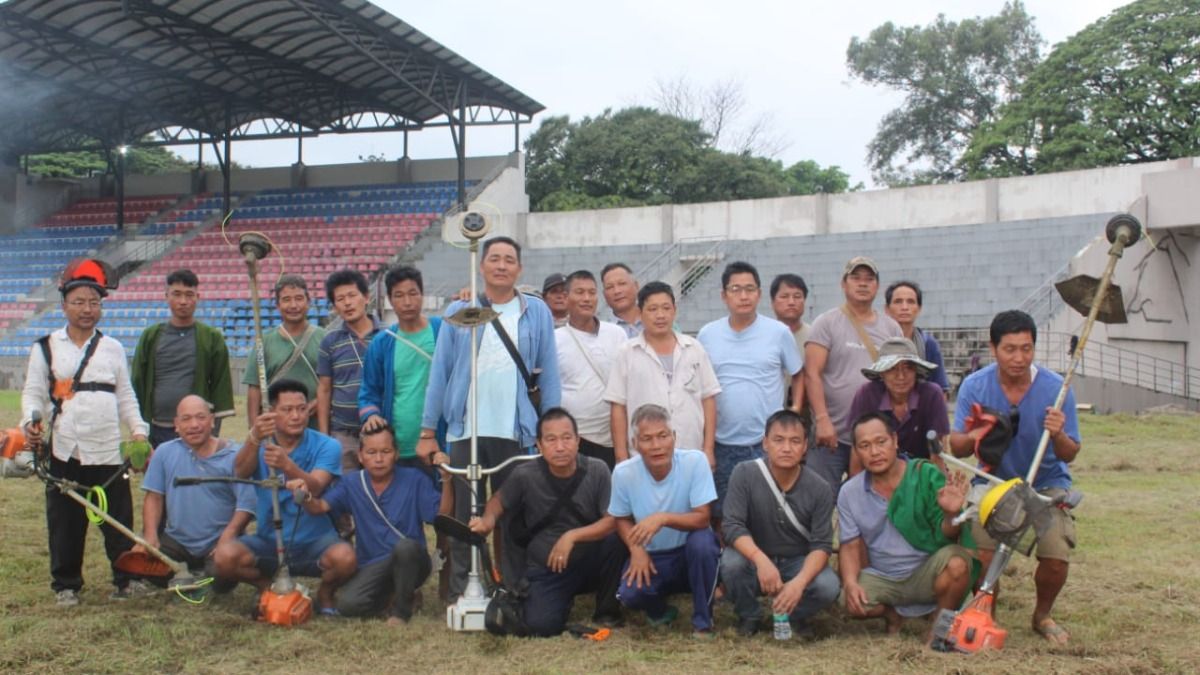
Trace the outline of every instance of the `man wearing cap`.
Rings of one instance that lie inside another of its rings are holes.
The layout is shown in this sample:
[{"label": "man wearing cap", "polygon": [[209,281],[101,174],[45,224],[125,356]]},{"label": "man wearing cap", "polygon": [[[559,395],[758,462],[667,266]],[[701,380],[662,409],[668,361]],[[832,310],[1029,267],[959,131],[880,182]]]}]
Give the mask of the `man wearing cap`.
[{"label": "man wearing cap", "polygon": [[147,328],[140,336],[132,363],[132,382],[140,404],[143,417],[151,423],[150,441],[155,447],[179,436],[174,421],[177,406],[185,395],[194,394],[213,404],[215,408],[215,429],[219,432],[221,419],[234,415],[234,403],[228,351],[224,336],[220,330],[195,319],[195,312],[200,298],[198,276],[189,269],[178,269],[166,276],[166,298],[170,312],[169,320]]},{"label": "man wearing cap", "polygon": [[[112,269],[100,261],[86,260],[70,264],[61,279],[62,308],[67,326],[39,339],[30,354],[21,403],[24,433],[34,446],[43,443],[44,422],[32,423],[34,410],[51,423],[49,471],[52,476],[88,486],[106,485],[108,513],[129,528],[133,523],[132,498],[120,451],[121,423],[128,427],[134,440],[145,442],[150,429],[141,416],[121,343],[95,329],[102,315],[101,300],[117,283]],[[45,492],[52,586],[59,607],[78,606],[88,519],[84,508],[61,491],[49,487]],[[146,585],[115,569],[117,557],[134,544],[109,524],[101,525],[106,553],[113,566],[114,599],[123,599],[143,591]]]},{"label": "man wearing cap", "polygon": [[543,300],[551,311],[556,329],[566,325],[568,321],[568,292],[567,277],[560,273],[553,273],[545,278],[541,292]]},{"label": "man wearing cap", "polygon": [[613,314],[613,320],[616,325],[624,330],[627,336],[632,338],[641,333],[643,327],[640,307],[638,303],[639,285],[628,265],[615,261],[604,266],[601,272],[600,279],[606,303]]},{"label": "man wearing cap", "polygon": [[[318,364],[320,356],[320,346],[326,334],[324,329],[309,322],[307,316],[310,300],[305,280],[298,275],[289,274],[281,276],[274,289],[275,302],[281,316],[281,324],[273,329],[263,328],[264,354],[268,386],[283,379],[299,381],[307,388],[311,411],[315,412],[318,390]],[[255,420],[261,411],[261,395],[256,363],[257,349],[256,345],[250,352],[242,382],[247,386],[247,419]],[[308,422],[310,428],[317,429],[317,418],[314,413]]]},{"label": "man wearing cap", "polygon": [[[857,392],[851,405],[849,418],[853,420],[869,412],[880,412],[890,417],[897,434],[901,454],[909,458],[931,459],[940,465],[937,450],[931,451],[928,434],[931,430],[939,441],[949,433],[948,416],[942,389],[929,380],[937,366],[919,358],[912,342],[905,338],[887,338],[879,348],[879,358],[875,363],[861,371],[868,380]],[[849,474],[853,476],[863,469],[855,453],[851,459]]]},{"label": "man wearing cap", "polygon": [[[990,345],[994,363],[971,374],[962,383],[958,392],[951,444],[954,455],[962,457],[971,455],[987,430],[983,427],[968,430],[966,425],[974,404],[997,410],[1010,411],[1012,438],[999,463],[990,472],[1001,479],[1024,478],[1032,465],[1042,434],[1047,431],[1050,440],[1032,487],[1047,497],[1060,497],[1073,486],[1069,465],[1078,455],[1082,446],[1073,391],[1068,390],[1061,409],[1052,407],[1063,384],[1063,376],[1034,362],[1037,327],[1031,316],[1016,309],[997,313],[990,326]],[[1064,645],[1069,641],[1069,633],[1050,616],[1053,606],[1067,579],[1070,556],[1076,545],[1075,518],[1064,508],[1049,509],[1054,517],[1051,529],[1039,536],[1036,554],[1038,565],[1035,573],[1036,601],[1031,624],[1034,631],[1053,644]],[[986,566],[990,563],[996,542],[976,522],[973,531],[979,543],[981,561]]]},{"label": "man wearing cap", "polygon": [[878,345],[890,337],[903,337],[899,325],[885,314],[876,312],[872,306],[879,289],[878,267],[869,257],[858,256],[846,263],[841,283],[846,303],[821,314],[814,322],[805,349],[805,396],[811,407],[816,431],[816,443],[807,456],[806,463],[825,479],[836,493],[850,464],[851,444],[849,429],[849,409],[858,390],[866,380],[861,371],[878,359]]},{"label": "man wearing cap", "polygon": [[579,451],[586,456],[602,460],[611,471],[615,464],[614,444],[611,426],[611,407],[604,397],[616,354],[627,339],[624,331],[612,323],[601,321],[596,317],[598,290],[594,276],[588,270],[579,270],[569,275],[567,286],[568,324],[556,330],[557,355],[562,386],[562,406],[576,419],[579,429]]}]

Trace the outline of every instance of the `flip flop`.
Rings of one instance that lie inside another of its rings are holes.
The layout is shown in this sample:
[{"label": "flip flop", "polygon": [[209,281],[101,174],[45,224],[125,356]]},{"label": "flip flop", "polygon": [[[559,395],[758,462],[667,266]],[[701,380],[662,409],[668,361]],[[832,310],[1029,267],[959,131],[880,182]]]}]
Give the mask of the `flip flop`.
[{"label": "flip flop", "polygon": [[1051,618],[1047,617],[1032,627],[1034,632],[1040,635],[1050,643],[1059,646],[1064,646],[1068,644],[1070,637],[1069,632],[1058,624]]}]

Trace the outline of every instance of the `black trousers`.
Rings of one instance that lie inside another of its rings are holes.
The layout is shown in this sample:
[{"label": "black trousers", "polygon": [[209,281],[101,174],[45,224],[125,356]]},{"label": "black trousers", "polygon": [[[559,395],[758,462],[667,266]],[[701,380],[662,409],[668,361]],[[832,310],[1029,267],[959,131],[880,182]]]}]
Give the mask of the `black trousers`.
[{"label": "black trousers", "polygon": [[599,459],[606,464],[611,472],[615,465],[615,451],[613,447],[608,447],[597,444],[580,437],[579,442],[579,452],[588,457]]},{"label": "black trousers", "polygon": [[[84,507],[52,485],[46,485],[46,508],[52,581],[51,588],[56,592],[68,589],[78,591],[83,587],[82,569],[86,539],[89,522]],[[75,458],[65,462],[51,457],[50,475],[73,481],[85,486],[102,485],[122,469],[120,465],[81,465]],[[107,486],[108,513],[125,526],[133,528],[133,508],[129,480],[121,473]],[[106,522],[100,526],[105,542],[105,550],[111,566],[120,554],[132,548],[134,543]],[[124,588],[133,577],[117,570],[114,565],[112,570],[114,586]]]},{"label": "black trousers", "polygon": [[[508,583],[520,578],[524,569],[524,552],[511,538],[508,525],[510,515],[506,514],[500,518],[499,533],[502,538],[502,560],[496,561],[504,578]],[[486,468],[494,467],[508,458],[525,453],[516,440],[488,437],[479,437],[478,442],[479,463]],[[467,544],[452,538],[451,543],[451,565],[450,597],[460,596],[465,590],[471,565],[471,547]],[[454,482],[455,517],[465,523],[472,517],[470,506],[470,490],[465,482],[456,478]],[[479,507],[480,513],[490,494],[499,489],[514,467],[511,466],[479,483]],[[450,442],[450,453],[451,465],[455,467],[467,467],[470,457],[470,439]],[[485,490],[485,485],[490,486],[490,492]],[[487,574],[488,570],[481,570],[481,574]]]},{"label": "black trousers", "polygon": [[567,568],[561,573],[552,572],[544,565],[545,561],[529,561],[527,569],[528,593],[524,605],[524,621],[534,635],[548,637],[560,634],[566,626],[575,596],[585,593],[595,593],[594,621],[619,619],[622,612],[617,596],[623,566],[628,558],[628,549],[614,532],[600,541],[578,544],[573,551]]},{"label": "black trousers", "polygon": [[431,573],[432,563],[429,554],[421,543],[412,539],[402,539],[394,547],[390,556],[360,568],[337,592],[336,606],[341,614],[352,617],[372,615],[387,610],[390,616],[398,617],[407,621],[413,616],[413,594],[422,585]]}]

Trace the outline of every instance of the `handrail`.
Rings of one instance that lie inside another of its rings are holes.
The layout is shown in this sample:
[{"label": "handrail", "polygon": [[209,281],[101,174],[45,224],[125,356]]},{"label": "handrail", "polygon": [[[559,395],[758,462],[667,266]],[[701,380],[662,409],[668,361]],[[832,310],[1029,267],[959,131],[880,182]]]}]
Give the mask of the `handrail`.
[{"label": "handrail", "polygon": [[1060,307],[1065,305],[1056,289],[1055,284],[1065,278],[1070,270],[1071,263],[1069,261],[1054,272],[1037,288],[1027,296],[1018,304],[1017,309],[1026,312],[1034,319],[1035,325],[1042,326],[1047,324]]},{"label": "handrail", "polygon": [[640,284],[644,284],[650,281],[660,280],[665,272],[676,262],[682,247],[682,242],[675,241],[665,248],[649,262],[633,274]]},{"label": "handrail", "polygon": [[[1200,368],[1190,367],[1174,361],[1101,342],[1095,342],[1087,345],[1077,372],[1078,376],[1095,377],[1132,385],[1153,391],[1193,399],[1200,399]],[[988,329],[933,329],[943,346],[947,373],[963,373],[972,354],[954,354],[954,343],[968,342],[978,345],[988,345]],[[1072,334],[1052,331],[1039,331],[1036,353],[1037,361],[1048,368],[1061,372],[1069,366]],[[979,365],[985,365],[992,360],[987,348],[974,352],[980,358]]]}]

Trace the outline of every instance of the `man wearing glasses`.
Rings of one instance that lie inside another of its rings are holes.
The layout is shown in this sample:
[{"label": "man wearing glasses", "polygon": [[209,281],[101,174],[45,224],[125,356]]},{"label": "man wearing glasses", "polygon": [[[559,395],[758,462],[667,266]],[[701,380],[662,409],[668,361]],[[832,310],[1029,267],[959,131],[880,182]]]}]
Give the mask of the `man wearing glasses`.
[{"label": "man wearing glasses", "polygon": [[166,277],[166,298],[170,313],[168,321],[147,328],[140,336],[132,363],[132,381],[143,415],[151,424],[150,441],[155,448],[168,441],[179,437],[174,420],[179,402],[189,394],[194,394],[213,404],[215,413],[215,432],[219,435],[221,419],[235,414],[228,352],[224,337],[220,330],[196,320],[195,314],[200,297],[198,276],[189,269],[177,269]]},{"label": "man wearing glasses", "polygon": [[715,517],[719,517],[729,478],[737,464],[762,457],[764,431],[768,417],[784,406],[785,387],[780,372],[789,376],[791,386],[798,391],[801,385],[803,361],[789,328],[779,321],[760,315],[757,310],[762,294],[759,274],[754,265],[737,261],[728,264],[722,274],[722,297],[729,311],[729,316],[709,323],[700,330],[697,339],[707,351],[722,390],[717,396],[717,416],[714,478],[718,497],[714,510]]}]

